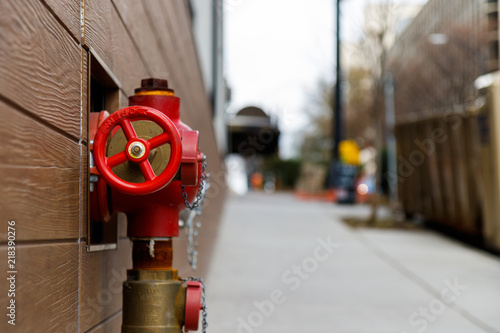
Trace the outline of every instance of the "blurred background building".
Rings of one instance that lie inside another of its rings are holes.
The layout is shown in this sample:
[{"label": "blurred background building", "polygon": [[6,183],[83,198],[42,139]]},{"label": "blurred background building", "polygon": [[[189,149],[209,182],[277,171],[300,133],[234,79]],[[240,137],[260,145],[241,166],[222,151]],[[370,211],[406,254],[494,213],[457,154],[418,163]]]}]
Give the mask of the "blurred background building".
[{"label": "blurred background building", "polygon": [[203,1],[205,0],[187,0],[186,3],[188,7],[192,25],[192,31],[200,65],[203,76],[203,81],[212,105],[214,130],[219,150],[222,155],[226,153],[227,137],[225,130],[226,121],[225,117],[227,102],[230,97],[230,91],[227,85],[224,73],[223,52],[224,45],[223,40],[223,5],[223,0]]}]

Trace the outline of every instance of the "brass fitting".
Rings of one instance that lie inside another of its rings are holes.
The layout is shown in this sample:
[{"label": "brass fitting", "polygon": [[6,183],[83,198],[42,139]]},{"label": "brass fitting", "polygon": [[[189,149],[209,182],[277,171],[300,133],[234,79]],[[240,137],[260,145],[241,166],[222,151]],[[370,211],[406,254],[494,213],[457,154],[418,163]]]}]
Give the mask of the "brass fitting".
[{"label": "brass fitting", "polygon": [[168,270],[137,270],[133,269],[128,271],[128,278],[123,285],[123,310],[122,333],[181,333],[184,322],[186,297],[186,291],[177,275],[177,270],[172,269]]},{"label": "brass fitting", "polygon": [[122,333],[181,333],[184,322],[186,297],[186,290],[177,274],[177,270],[172,268],[172,239],[155,239],[133,239],[133,269],[128,271],[128,277],[123,286],[123,312]]}]

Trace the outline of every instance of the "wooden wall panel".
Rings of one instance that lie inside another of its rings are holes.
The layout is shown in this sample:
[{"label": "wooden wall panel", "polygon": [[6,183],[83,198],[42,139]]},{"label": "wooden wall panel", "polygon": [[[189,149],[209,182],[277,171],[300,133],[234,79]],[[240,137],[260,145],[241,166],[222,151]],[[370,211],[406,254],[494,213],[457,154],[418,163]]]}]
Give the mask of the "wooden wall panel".
[{"label": "wooden wall panel", "polygon": [[[441,204],[443,215],[442,223],[446,224],[446,222],[450,217],[450,211],[453,215],[452,206],[451,208],[449,204],[450,200],[450,188],[448,185],[448,180],[449,176],[448,172],[447,168],[449,164],[447,161],[448,156],[446,149],[446,142],[436,145],[436,149],[437,175],[438,182],[436,186],[440,188],[441,194]],[[434,121],[433,126],[435,128],[443,130],[446,135],[446,128],[443,122],[439,119]]]},{"label": "wooden wall panel", "polygon": [[122,305],[122,283],[126,278],[126,269],[132,268],[131,253],[131,245],[129,239],[123,239],[119,241],[117,250],[113,250],[98,252],[86,252],[84,243],[82,243],[81,271],[80,302],[80,330],[84,332],[94,327],[119,311]]},{"label": "wooden wall panel", "polygon": [[7,104],[3,103],[0,99],[0,111],[4,120],[0,122],[0,132],[2,139],[2,144],[0,144],[0,166],[11,165],[33,167],[46,167],[75,168],[79,166],[80,162],[80,150],[77,143],[71,140],[52,129],[38,122],[32,118],[19,112]]},{"label": "wooden wall panel", "polygon": [[471,210],[471,205],[472,203],[469,197],[470,190],[468,185],[467,176],[467,165],[465,151],[466,145],[465,140],[469,139],[465,137],[464,121],[461,116],[459,123],[450,125],[450,137],[452,149],[452,153],[456,162],[454,167],[455,171],[455,186],[457,205],[460,218],[455,222],[455,226],[463,230],[470,231],[471,221],[470,222]]},{"label": "wooden wall panel", "polygon": [[66,132],[77,140],[80,136],[80,49],[75,41],[43,4],[36,0],[25,1],[22,6],[15,0],[0,1],[0,60],[0,95],[19,105],[26,110],[54,126]]},{"label": "wooden wall panel", "polygon": [[80,186],[79,190],[80,200],[80,219],[79,223],[80,227],[80,232],[79,234],[82,239],[86,240],[88,228],[89,210],[89,200],[88,196],[89,186],[89,173],[88,166],[89,168],[88,151],[88,147],[84,145],[81,145],[81,155],[80,178]]},{"label": "wooden wall panel", "polygon": [[[122,92],[119,95],[119,108],[123,108],[129,106],[128,98],[129,97]],[[140,84],[139,82],[138,86]]]},{"label": "wooden wall panel", "polygon": [[[3,225],[9,219],[19,220],[19,240],[53,239],[78,239],[79,220],[80,150],[79,145],[65,136],[50,128],[41,124],[32,118],[17,111],[10,106],[0,101],[0,110],[4,118],[10,120],[0,122],[3,143],[0,147],[0,175],[4,196],[0,202],[0,218]],[[0,232],[0,242],[6,240],[5,227]]]},{"label": "wooden wall panel", "polygon": [[[442,143],[436,142],[433,139],[434,145],[434,152],[428,156],[429,160],[430,185],[432,183],[432,196],[433,206],[434,218],[438,220],[442,220],[445,218],[442,195],[442,190],[440,186],[438,158],[438,147],[436,147]],[[427,138],[435,138],[433,133],[437,128],[434,121],[430,121],[426,122],[425,130],[425,134]]]},{"label": "wooden wall panel", "polygon": [[474,116],[472,116],[465,121],[465,133],[467,171],[468,175],[469,199],[471,202],[471,227],[474,228],[475,232],[479,234],[481,233],[480,222],[482,207],[482,199],[484,193],[483,188],[483,183],[481,177],[481,164],[480,147],[476,142],[480,142],[478,124],[478,119]]},{"label": "wooden wall panel", "polygon": [[[74,169],[68,168],[51,167],[43,168],[14,167],[0,166],[0,179],[2,179],[2,190],[5,194],[0,202],[0,219],[2,227],[6,225],[8,220],[15,220],[18,224],[18,240],[34,240],[77,239],[79,234],[79,212],[80,198],[79,194],[80,182],[80,167]],[[6,242],[6,227],[0,230],[0,242]]]},{"label": "wooden wall panel", "polygon": [[121,83],[123,89],[127,95],[132,94],[134,89],[140,84],[140,80],[150,76],[134,44],[130,38],[124,25],[110,0],[89,0],[85,2],[85,26],[82,44],[90,48],[91,52],[95,52],[105,63]]},{"label": "wooden wall panel", "polygon": [[418,161],[417,164],[420,163],[422,164],[416,167],[419,169],[420,176],[421,192],[421,205],[422,213],[430,218],[434,217],[433,216],[432,187],[430,179],[430,163],[428,154],[420,147],[420,143],[427,139],[425,133],[425,129],[426,123],[422,122],[417,124],[414,142],[419,144],[419,145],[415,144],[415,152],[418,152],[419,156],[423,156],[423,162]]},{"label": "wooden wall panel", "polygon": [[[0,332],[52,332],[73,333],[78,331],[78,267],[79,245],[75,243],[40,244],[32,245],[17,245],[16,254],[16,266],[17,270],[16,281],[16,326],[10,326],[5,318],[0,321]],[[1,269],[0,274],[0,304],[4,305],[8,303],[7,292],[7,276],[6,269]],[[0,246],[0,257],[7,258],[6,246]]]},{"label": "wooden wall panel", "polygon": [[99,324],[95,327],[85,332],[86,333],[116,333],[121,332],[122,315],[121,311],[108,318],[104,321],[105,322]]},{"label": "wooden wall panel", "polygon": [[40,0],[46,3],[63,24],[66,28],[79,43],[81,38],[80,15],[80,10],[81,0]]},{"label": "wooden wall panel", "polygon": [[[409,182],[401,185],[400,192],[400,198],[407,212],[412,212],[413,206],[416,202],[415,212],[421,212],[427,220],[449,227],[457,231],[472,235],[480,233],[481,199],[480,164],[479,153],[477,144],[479,140],[477,119],[469,115],[463,115],[453,121],[440,118],[431,118],[418,122],[397,125],[397,141],[402,150],[402,155],[406,160],[410,160],[409,155],[413,151],[418,149],[424,153],[424,146],[428,149],[429,145],[424,145],[424,140],[431,140],[434,144],[433,152],[425,151],[425,163],[415,168],[416,172],[409,177]],[[438,135],[442,140],[433,141],[437,130],[441,131],[442,135]],[[413,197],[412,203],[409,196]],[[411,143],[411,149],[407,145]],[[416,141],[421,143],[415,145]]]},{"label": "wooden wall panel", "polygon": [[82,73],[81,80],[81,94],[82,98],[81,103],[81,113],[82,127],[80,151],[80,237],[85,239],[87,236],[87,229],[89,205],[88,198],[89,174],[89,162],[88,117],[88,108],[89,86],[88,77],[89,79],[89,57],[88,53],[85,49],[81,48],[81,69]]},{"label": "wooden wall panel", "polygon": [[161,53],[154,33],[151,27],[151,23],[148,15],[145,11],[141,1],[111,0],[115,6],[119,15],[131,36],[133,43],[137,46],[137,50],[144,62],[146,68],[154,77],[167,78],[172,84],[172,79],[171,74],[166,65],[167,56]]},{"label": "wooden wall panel", "polygon": [[443,202],[446,212],[446,220],[443,221],[444,224],[450,224],[450,221],[454,221],[458,220],[458,211],[456,205],[457,202],[456,195],[453,184],[454,178],[454,165],[452,155],[451,141],[449,137],[448,124],[444,120],[440,119],[438,122],[438,126],[443,129],[447,139],[439,146],[440,162],[440,178],[444,181],[441,185],[444,194],[443,197],[444,202]]},{"label": "wooden wall panel", "polygon": [[85,49],[81,48],[81,70],[82,74],[81,81],[81,120],[82,128],[81,139],[84,143],[88,143],[88,132],[89,128],[88,119],[89,105],[88,107],[89,99],[89,84],[88,79],[90,74],[89,71],[89,54]]},{"label": "wooden wall panel", "polygon": [[[3,143],[0,147],[1,162],[0,167],[0,175],[4,196],[0,202],[0,219],[5,222],[9,219],[15,219],[19,221],[19,239],[25,240],[46,239],[74,239],[78,238],[79,221],[78,217],[79,201],[79,190],[80,148],[78,144],[27,116],[18,112],[4,103],[0,102],[0,110],[4,118],[10,121],[0,122]],[[0,241],[6,241],[5,229],[1,229],[0,234]]]}]

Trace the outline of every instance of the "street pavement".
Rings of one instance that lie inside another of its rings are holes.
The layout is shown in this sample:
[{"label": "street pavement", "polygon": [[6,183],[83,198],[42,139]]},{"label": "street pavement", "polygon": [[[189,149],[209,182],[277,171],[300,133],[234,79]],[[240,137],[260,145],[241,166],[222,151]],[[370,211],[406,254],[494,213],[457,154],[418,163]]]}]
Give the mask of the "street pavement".
[{"label": "street pavement", "polygon": [[339,205],[323,202],[302,201],[289,194],[270,194],[252,192],[244,196],[229,196],[213,258],[206,278],[209,332],[226,333],[403,333],[407,332],[453,333],[500,332],[500,257],[466,245],[430,230],[352,229],[342,222],[343,217],[368,216],[369,207]]}]

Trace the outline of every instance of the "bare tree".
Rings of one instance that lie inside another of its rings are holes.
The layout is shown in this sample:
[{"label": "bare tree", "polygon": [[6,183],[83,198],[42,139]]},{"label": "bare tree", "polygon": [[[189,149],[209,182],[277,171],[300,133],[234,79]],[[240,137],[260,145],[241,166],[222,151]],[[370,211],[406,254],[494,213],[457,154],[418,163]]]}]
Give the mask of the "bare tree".
[{"label": "bare tree", "polygon": [[373,224],[376,220],[378,204],[380,200],[379,195],[382,182],[381,174],[382,164],[382,152],[384,145],[385,122],[384,103],[384,79],[386,75],[386,62],[389,49],[392,43],[391,39],[395,38],[395,27],[394,12],[397,6],[390,0],[386,0],[379,3],[369,5],[365,13],[365,25],[363,33],[363,38],[360,44],[360,51],[365,63],[371,83],[371,104],[369,108],[369,115],[376,133],[374,144],[377,154],[377,158],[376,191],[371,200],[371,212],[368,218],[368,223]]},{"label": "bare tree", "polygon": [[474,81],[483,71],[480,64],[484,63],[482,59],[483,36],[480,29],[475,30],[459,24],[451,26],[442,36],[443,41],[439,43],[434,43],[426,37],[422,42],[421,55],[409,64],[402,65],[396,62],[390,64],[391,70],[395,73],[398,84],[398,90],[395,98],[396,108],[407,113],[411,112],[419,114],[425,111],[438,113],[445,108],[449,109],[451,107],[466,108],[475,98],[475,90],[473,86]]},{"label": "bare tree", "polygon": [[318,83],[318,88],[311,94],[309,103],[304,108],[304,113],[309,117],[309,126],[304,129],[304,139],[301,148],[301,161],[326,166],[331,158],[331,138],[332,134],[331,121],[332,117],[331,104],[331,86],[327,83],[322,81]]},{"label": "bare tree", "polygon": [[353,68],[350,68],[346,76],[346,80],[349,88],[346,98],[346,103],[344,119],[345,135],[348,138],[356,139],[360,143],[373,141],[373,130],[372,126],[373,120],[366,116],[370,113],[372,105],[372,98],[371,94],[372,86],[371,81],[369,78],[369,70],[361,67],[357,67]]}]

